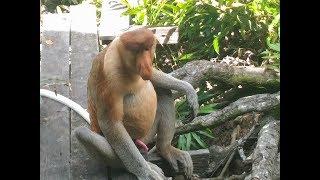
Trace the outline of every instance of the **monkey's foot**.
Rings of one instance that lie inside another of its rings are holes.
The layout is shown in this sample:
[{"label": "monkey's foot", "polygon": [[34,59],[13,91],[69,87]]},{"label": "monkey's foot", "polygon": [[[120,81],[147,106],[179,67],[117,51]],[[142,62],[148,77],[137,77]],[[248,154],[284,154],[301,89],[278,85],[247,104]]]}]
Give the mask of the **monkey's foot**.
[{"label": "monkey's foot", "polygon": [[188,152],[180,150],[172,146],[169,147],[171,148],[162,148],[159,152],[162,156],[162,157],[166,159],[176,172],[178,172],[179,171],[178,162],[180,162],[182,166],[183,170],[183,171],[188,178],[192,178],[191,177],[193,173],[193,163],[190,155]]}]

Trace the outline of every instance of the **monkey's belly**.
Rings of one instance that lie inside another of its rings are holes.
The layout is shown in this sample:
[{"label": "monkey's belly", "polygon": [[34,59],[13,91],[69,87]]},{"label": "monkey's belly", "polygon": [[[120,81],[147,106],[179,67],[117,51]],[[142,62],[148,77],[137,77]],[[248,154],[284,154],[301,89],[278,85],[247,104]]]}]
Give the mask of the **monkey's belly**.
[{"label": "monkey's belly", "polygon": [[153,124],[155,117],[157,106],[157,98],[156,93],[151,82],[150,82],[137,93],[127,95],[124,99],[124,117],[123,122],[126,129],[132,139],[140,139],[147,135],[151,128]]}]

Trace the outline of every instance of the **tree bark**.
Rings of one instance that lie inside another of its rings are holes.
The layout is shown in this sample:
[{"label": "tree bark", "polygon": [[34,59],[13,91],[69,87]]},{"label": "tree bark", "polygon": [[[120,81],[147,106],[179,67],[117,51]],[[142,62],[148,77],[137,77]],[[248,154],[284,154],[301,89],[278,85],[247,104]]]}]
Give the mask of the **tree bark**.
[{"label": "tree bark", "polygon": [[275,168],[273,167],[275,166],[277,162],[278,148],[280,136],[280,122],[274,120],[267,124],[260,130],[258,139],[257,144],[252,156],[253,160],[251,178],[252,179],[266,180],[273,179],[276,175],[277,177],[277,173],[274,173]]},{"label": "tree bark", "polygon": [[174,77],[188,82],[194,86],[194,87],[198,87],[202,81],[207,80],[211,80],[225,83],[234,86],[242,85],[246,85],[262,87],[274,92],[278,91],[280,87],[280,81],[275,71],[265,68],[260,67],[242,66],[229,66],[225,64],[221,63],[213,62],[205,60],[199,60],[197,61],[192,61],[187,63],[182,67],[170,73]]},{"label": "tree bark", "polygon": [[210,114],[203,116],[199,116],[193,119],[190,123],[176,127],[176,134],[182,134],[197,130],[203,129],[207,127],[215,127],[219,125],[240,115],[250,112],[254,111],[261,112],[270,110],[276,107],[280,104],[280,92],[272,94],[259,94],[241,98],[222,109],[214,112]]}]

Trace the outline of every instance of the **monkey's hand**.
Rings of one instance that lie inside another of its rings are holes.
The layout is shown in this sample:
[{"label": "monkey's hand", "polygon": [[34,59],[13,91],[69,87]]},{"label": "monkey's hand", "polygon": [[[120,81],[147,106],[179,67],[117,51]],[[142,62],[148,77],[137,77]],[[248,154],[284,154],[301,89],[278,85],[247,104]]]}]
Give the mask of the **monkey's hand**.
[{"label": "monkey's hand", "polygon": [[185,83],[187,88],[186,89],[186,93],[185,91],[187,99],[190,106],[193,110],[193,116],[192,118],[196,117],[198,113],[199,109],[199,106],[197,93],[196,91],[190,83],[186,82]]},{"label": "monkey's hand", "polygon": [[190,179],[193,173],[193,163],[190,155],[188,152],[180,150],[172,146],[169,147],[171,148],[166,148],[159,150],[162,157],[166,159],[176,172],[180,171],[179,170],[178,163],[179,161],[182,165],[183,171],[187,177],[189,179]]},{"label": "monkey's hand", "polygon": [[196,91],[191,84],[185,81],[183,81],[173,77],[172,76],[154,68],[153,67],[153,71],[151,79],[152,84],[158,87],[160,87],[166,89],[174,90],[185,93],[186,94],[189,105],[192,107],[194,117],[198,114],[199,106],[198,101],[198,97]]}]

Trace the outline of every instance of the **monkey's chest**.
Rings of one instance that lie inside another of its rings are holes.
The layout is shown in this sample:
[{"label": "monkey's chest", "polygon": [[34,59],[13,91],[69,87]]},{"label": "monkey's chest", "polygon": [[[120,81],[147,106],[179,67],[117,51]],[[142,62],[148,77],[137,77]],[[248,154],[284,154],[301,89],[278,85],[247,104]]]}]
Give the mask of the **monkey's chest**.
[{"label": "monkey's chest", "polygon": [[124,99],[124,117],[123,122],[126,129],[132,139],[140,139],[146,136],[150,130],[153,124],[155,118],[157,106],[157,98],[156,93],[151,83],[148,83],[143,89],[136,93],[132,94],[128,94]]}]

